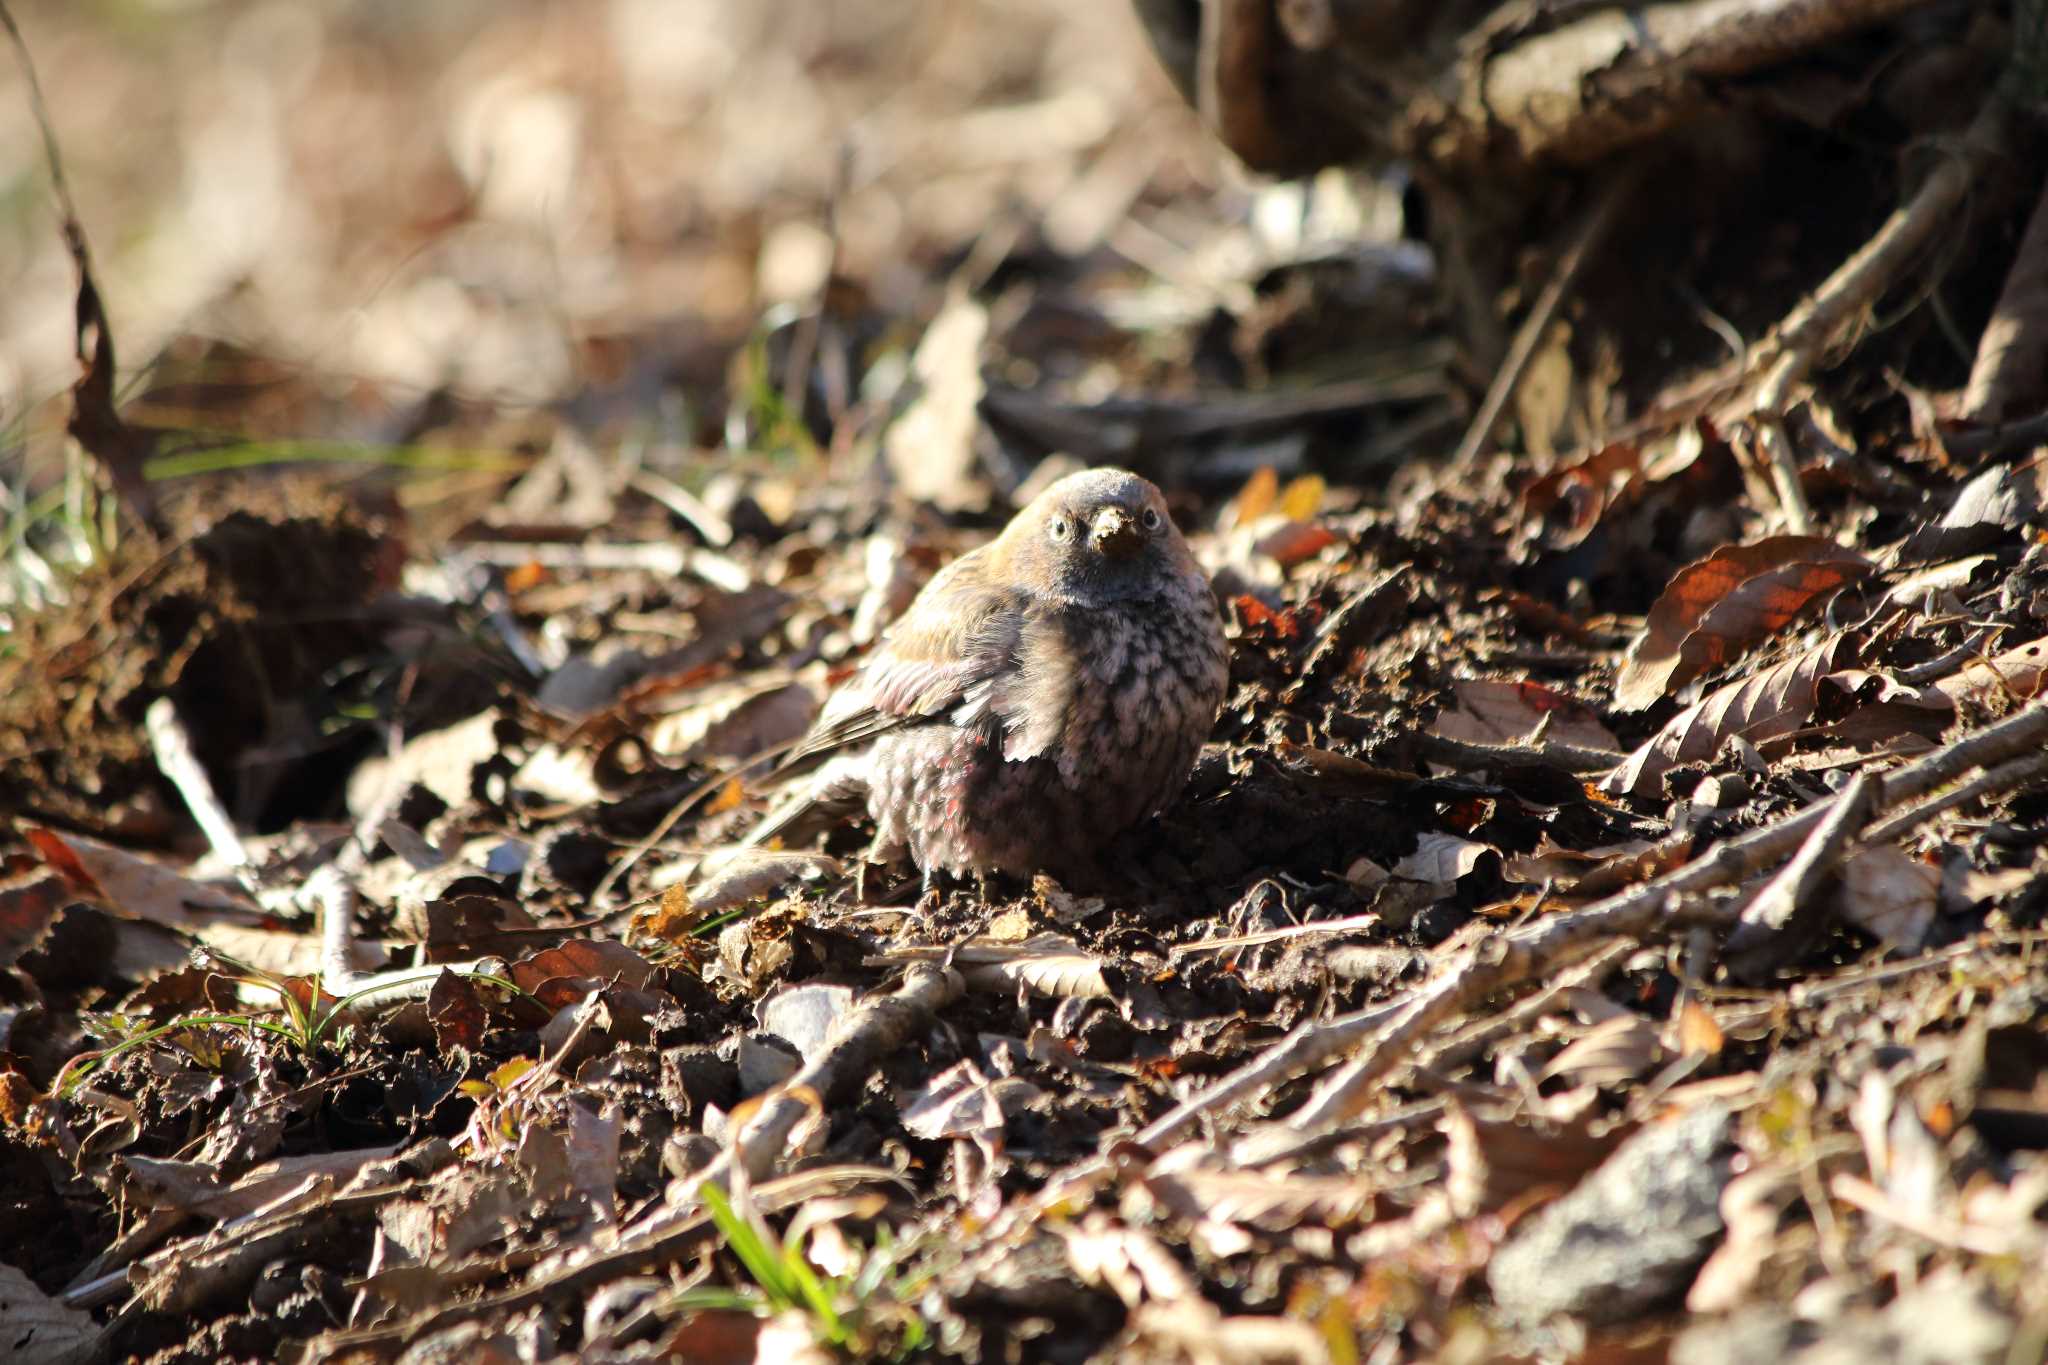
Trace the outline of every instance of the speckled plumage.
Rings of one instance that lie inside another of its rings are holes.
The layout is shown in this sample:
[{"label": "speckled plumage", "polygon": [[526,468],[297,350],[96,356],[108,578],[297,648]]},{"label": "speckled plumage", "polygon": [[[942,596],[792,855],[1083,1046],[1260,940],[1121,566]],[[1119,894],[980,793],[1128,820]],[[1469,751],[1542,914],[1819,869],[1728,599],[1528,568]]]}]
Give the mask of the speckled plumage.
[{"label": "speckled plumage", "polygon": [[1214,722],[1227,682],[1226,646],[1212,591],[1150,482],[1122,470],[1097,469],[1070,476],[1039,494],[992,542],[956,560],[931,581],[856,672],[829,698],[816,726],[784,764],[801,781],[747,838],[753,844],[865,809],[876,829],[871,857],[883,862],[906,856],[927,874],[1027,873],[1088,867],[1109,842],[1176,796]]}]

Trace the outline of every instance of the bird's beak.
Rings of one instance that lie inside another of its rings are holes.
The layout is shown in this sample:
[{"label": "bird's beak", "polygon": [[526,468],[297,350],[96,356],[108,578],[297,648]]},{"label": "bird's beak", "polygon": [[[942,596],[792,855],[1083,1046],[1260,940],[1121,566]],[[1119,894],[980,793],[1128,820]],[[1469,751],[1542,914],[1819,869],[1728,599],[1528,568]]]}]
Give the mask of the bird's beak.
[{"label": "bird's beak", "polygon": [[1090,529],[1090,544],[1096,552],[1111,560],[1124,560],[1133,555],[1142,545],[1143,534],[1127,512],[1117,507],[1108,507],[1098,513]]}]

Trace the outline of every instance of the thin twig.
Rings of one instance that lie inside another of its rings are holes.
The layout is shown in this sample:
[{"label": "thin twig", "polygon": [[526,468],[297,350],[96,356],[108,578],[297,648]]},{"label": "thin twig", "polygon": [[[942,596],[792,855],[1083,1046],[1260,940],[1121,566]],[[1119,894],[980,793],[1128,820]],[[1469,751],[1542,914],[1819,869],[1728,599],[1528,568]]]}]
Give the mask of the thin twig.
[{"label": "thin twig", "polygon": [[1461,769],[1509,764],[1543,763],[1574,773],[1607,772],[1627,759],[1626,754],[1580,746],[1547,739],[1532,743],[1492,744],[1461,740],[1439,735],[1418,734],[1412,737],[1419,756]]},{"label": "thin twig", "polygon": [[1907,809],[1869,826],[1864,832],[1861,842],[1865,846],[1888,844],[1926,823],[1935,816],[1989,795],[2015,790],[2048,777],[2048,752],[2017,759],[1989,770],[1968,781],[1921,804]]},{"label": "thin twig", "polygon": [[1478,1021],[1417,1058],[1416,1066],[1440,1069],[1464,1064],[1496,1039],[1512,1033],[1555,1008],[1565,994],[1585,988],[1596,988],[1636,950],[1638,944],[1626,938],[1608,946],[1506,1011]]},{"label": "thin twig", "polygon": [[[1653,880],[1593,905],[1484,941],[1411,995],[1326,1023],[1303,1025],[1252,1062],[1167,1112],[1139,1133],[1138,1142],[1153,1147],[1186,1131],[1198,1118],[1255,1097],[1369,1041],[1372,1050],[1327,1083],[1289,1120],[1305,1131],[1345,1119],[1432,1028],[1488,996],[1536,976],[1584,961],[1611,939],[1704,922],[1729,923],[1735,906],[1702,907],[1689,903],[1703,892],[1738,881],[1794,853],[1833,812],[1837,798],[1830,797],[1777,823],[1717,846],[1710,854]],[[2048,701],[2043,701],[1923,757],[1883,779],[1876,802],[1880,808],[1919,798],[1973,769],[2048,747]]]},{"label": "thin twig", "polygon": [[1798,534],[1810,533],[1814,522],[1800,485],[1795,454],[1782,423],[1794,389],[1857,318],[1866,313],[1940,230],[1952,223],[1958,207],[1991,158],[2004,147],[2010,122],[2005,94],[1994,89],[1951,152],[1872,237],[1779,324],[1773,341],[1761,350],[1764,369],[1748,406],[1787,528]]},{"label": "thin twig", "polygon": [[1736,937],[1739,941],[1744,929],[1774,933],[1784,929],[1839,864],[1850,843],[1868,819],[1878,791],[1878,777],[1866,771],[1855,776],[1846,790],[1834,801],[1826,819],[1815,828],[1797,852],[1742,912]]},{"label": "thin twig", "polygon": [[1508,402],[1512,399],[1552,320],[1577,280],[1588,258],[1610,231],[1621,207],[1641,178],[1634,169],[1624,170],[1609,181],[1582,220],[1515,336],[1478,410],[1450,462],[1451,471],[1467,471],[1474,465],[1491,436]]},{"label": "thin twig", "polygon": [[1819,1004],[1843,994],[1865,989],[1872,985],[1938,967],[1948,966],[1961,959],[1992,950],[2027,946],[2048,941],[2048,935],[2037,931],[2007,931],[1992,935],[1983,935],[1907,960],[1881,963],[1849,971],[1823,981],[1795,983],[1786,994],[1793,1008],[1804,1008]]}]

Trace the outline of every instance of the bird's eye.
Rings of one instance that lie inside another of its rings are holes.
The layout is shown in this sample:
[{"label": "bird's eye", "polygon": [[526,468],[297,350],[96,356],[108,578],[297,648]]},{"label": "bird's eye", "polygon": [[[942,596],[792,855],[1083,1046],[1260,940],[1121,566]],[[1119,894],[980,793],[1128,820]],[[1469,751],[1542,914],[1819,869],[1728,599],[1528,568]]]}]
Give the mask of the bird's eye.
[{"label": "bird's eye", "polygon": [[1143,512],[1141,518],[1142,524],[1147,531],[1156,531],[1162,526],[1162,519],[1159,512],[1155,508],[1147,507]]},{"label": "bird's eye", "polygon": [[1052,539],[1057,542],[1062,542],[1068,539],[1071,534],[1072,529],[1070,521],[1064,516],[1055,516],[1048,525],[1048,530]]}]

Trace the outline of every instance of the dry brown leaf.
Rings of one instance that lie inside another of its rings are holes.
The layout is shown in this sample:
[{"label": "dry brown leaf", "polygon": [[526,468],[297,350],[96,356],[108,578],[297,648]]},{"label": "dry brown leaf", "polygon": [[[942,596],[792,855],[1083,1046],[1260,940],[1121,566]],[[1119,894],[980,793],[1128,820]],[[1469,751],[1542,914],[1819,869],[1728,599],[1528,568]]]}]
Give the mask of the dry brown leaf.
[{"label": "dry brown leaf", "polygon": [[1772,637],[1824,601],[1838,587],[1871,571],[1871,563],[1861,555],[1819,536],[1775,536],[1747,545],[1725,546],[1678,571],[1651,609],[1644,631],[1630,650],[1616,684],[1616,706],[1631,711],[1647,709],[1679,686],[1735,658],[1751,646]]},{"label": "dry brown leaf", "polygon": [[65,833],[23,822],[18,827],[43,860],[83,892],[121,914],[182,930],[193,931],[218,920],[246,925],[269,917],[239,894],[193,880],[172,868],[82,835]]},{"label": "dry brown leaf", "polygon": [[1606,1124],[1591,1105],[1577,1113],[1532,1123],[1532,1116],[1498,1120],[1478,1119],[1455,1105],[1439,1124],[1449,1139],[1447,1184],[1460,1208],[1473,1212],[1496,1209],[1540,1191],[1568,1190],[1600,1165],[1635,1129],[1629,1124]]},{"label": "dry brown leaf", "polygon": [[1923,526],[1908,538],[1901,550],[1903,557],[1921,559],[1970,554],[2005,539],[2010,532],[2038,519],[2044,507],[2048,507],[2048,456],[2038,456],[2016,465],[1990,465],[1963,485],[1938,523]]},{"label": "dry brown leaf", "polygon": [[1228,524],[1234,528],[1246,527],[1266,515],[1275,505],[1279,497],[1279,485],[1277,473],[1270,465],[1262,465],[1252,473],[1239,493],[1228,519]]},{"label": "dry brown leaf", "polygon": [[156,1159],[127,1153],[117,1159],[135,1179],[140,1190],[147,1191],[145,1202],[221,1221],[245,1215],[317,1175],[327,1175],[341,1185],[366,1166],[395,1154],[401,1147],[391,1146],[284,1157],[263,1162],[228,1180],[211,1163]]},{"label": "dry brown leaf", "polygon": [[1303,522],[1310,520],[1320,511],[1326,492],[1326,481],[1318,474],[1305,474],[1292,479],[1280,494],[1278,501],[1281,516],[1290,521]]},{"label": "dry brown leaf", "polygon": [[450,807],[470,802],[475,769],[500,757],[505,747],[498,732],[501,722],[511,724],[495,707],[450,726],[413,736],[394,756],[366,758],[349,778],[346,796],[351,813],[359,818],[374,809],[386,792],[418,784],[429,791]]},{"label": "dry brown leaf", "polygon": [[764,849],[734,847],[723,849],[703,861],[690,885],[691,902],[700,916],[713,916],[747,903],[770,897],[795,881],[837,866],[837,860],[825,854]]},{"label": "dry brown leaf", "polygon": [[985,1144],[993,1149],[1000,1148],[1006,1127],[1003,1110],[990,1082],[972,1060],[962,1060],[939,1074],[905,1104],[900,1116],[903,1127],[914,1135],[928,1140],[962,1138]]},{"label": "dry brown leaf", "polygon": [[[1521,496],[1522,523],[1531,526],[1552,520],[1562,521],[1561,532],[1550,540],[1561,547],[1577,544],[1596,526],[1623,479],[1638,472],[1642,463],[1642,450],[1632,442],[1617,442],[1597,449],[1581,459],[1566,464],[1538,478]],[[1552,509],[1562,509],[1559,517],[1551,518]]]},{"label": "dry brown leaf", "polygon": [[2022,702],[2041,694],[2048,681],[2048,636],[2007,650],[1992,658],[1972,661],[1956,672],[1934,683],[1932,690],[1948,700],[1951,705],[1980,704],[1995,698]]},{"label": "dry brown leaf", "polygon": [[1059,998],[1099,998],[1110,994],[1102,959],[1089,953],[1064,936],[1046,932],[1016,944],[1000,944],[980,939],[962,947],[954,958],[968,984],[981,990],[1021,984],[1037,995]]},{"label": "dry brown leaf", "polygon": [[1722,1193],[1720,1207],[1727,1231],[1723,1240],[1701,1268],[1686,1297],[1686,1308],[1695,1313],[1720,1313],[1741,1306],[1780,1239],[1779,1226],[1784,1209],[1800,1196],[1799,1183],[1786,1164],[1772,1163],[1747,1171],[1730,1181]]},{"label": "dry brown leaf", "polygon": [[1725,1039],[1712,1011],[1696,1000],[1688,1000],[1681,1009],[1677,1024],[1677,1036],[1680,1051],[1684,1054],[1712,1056],[1718,1054],[1724,1045]]},{"label": "dry brown leaf", "polygon": [[709,758],[743,761],[804,734],[817,714],[820,698],[809,685],[782,677],[752,677],[697,692],[689,705],[645,723],[639,731],[650,752],[675,765]]},{"label": "dry brown leaf", "polygon": [[1888,604],[1912,609],[1921,607],[1932,598],[1938,601],[1945,597],[1953,600],[1953,595],[1969,585],[1980,570],[1997,562],[1995,553],[1969,555],[1935,564],[1906,575],[1886,589],[1885,599]]},{"label": "dry brown leaf", "polygon": [[1549,740],[1591,750],[1619,751],[1619,742],[1588,706],[1562,691],[1536,683],[1466,679],[1452,683],[1457,706],[1440,714],[1430,727],[1430,733],[1466,742],[1507,745],[1525,740],[1547,721],[1543,734]]},{"label": "dry brown leaf", "polygon": [[1532,852],[1507,858],[1502,866],[1505,880],[1527,885],[1551,884],[1556,892],[1575,892],[1578,882],[1606,868],[1609,872],[1602,880],[1610,884],[1643,879],[1661,869],[1642,870],[1640,860],[1658,847],[1649,840],[1635,840],[1577,851],[1558,844],[1545,832]]},{"label": "dry brown leaf", "polygon": [[824,982],[805,982],[779,986],[758,1002],[755,1008],[756,1022],[760,1028],[790,1044],[803,1059],[810,1060],[823,1048],[837,1023],[853,1010],[857,1002],[856,992],[846,985]]},{"label": "dry brown leaf", "polygon": [[922,391],[910,407],[889,427],[884,442],[886,456],[904,494],[947,511],[979,511],[989,506],[990,490],[977,473],[978,405],[983,395],[982,353],[990,322],[986,308],[964,295],[955,296],[933,321],[913,354],[912,367]]},{"label": "dry brown leaf", "polygon": [[1837,899],[1838,910],[1844,919],[1902,952],[1916,951],[1924,942],[1935,915],[1942,871],[1889,845],[1867,848],[1846,859],[1841,867]]},{"label": "dry brown leaf", "polygon": [[533,954],[512,964],[509,969],[510,978],[519,988],[530,993],[536,992],[549,981],[558,978],[594,978],[602,982],[617,981],[636,989],[645,988],[657,969],[633,950],[613,940],[577,939]]},{"label": "dry brown leaf", "polygon": [[1254,1170],[1160,1169],[1160,1162],[1140,1182],[1161,1206],[1191,1220],[1236,1223],[1270,1233],[1285,1233],[1305,1224],[1323,1227],[1338,1227],[1372,1220],[1378,1199],[1370,1182],[1348,1175],[1312,1175],[1295,1172],[1280,1174]]},{"label": "dry brown leaf", "polygon": [[610,1105],[602,1115],[572,1100],[567,1105],[568,1130],[565,1138],[568,1181],[574,1191],[584,1196],[597,1221],[604,1223],[615,1221],[617,1192],[620,1175],[620,1146],[622,1123],[617,1105]]},{"label": "dry brown leaf", "polygon": [[693,910],[690,894],[684,885],[676,884],[665,889],[658,902],[635,910],[631,922],[632,932],[671,944],[680,944],[692,938],[692,932],[702,919]]},{"label": "dry brown leaf", "polygon": [[1808,723],[1820,678],[1846,665],[1854,653],[1845,636],[1837,635],[1748,679],[1729,683],[1676,715],[1602,781],[1599,788],[1611,796],[1654,794],[1663,773],[1676,764],[1711,758],[1726,738],[1737,735],[1755,745],[1790,733]]}]

